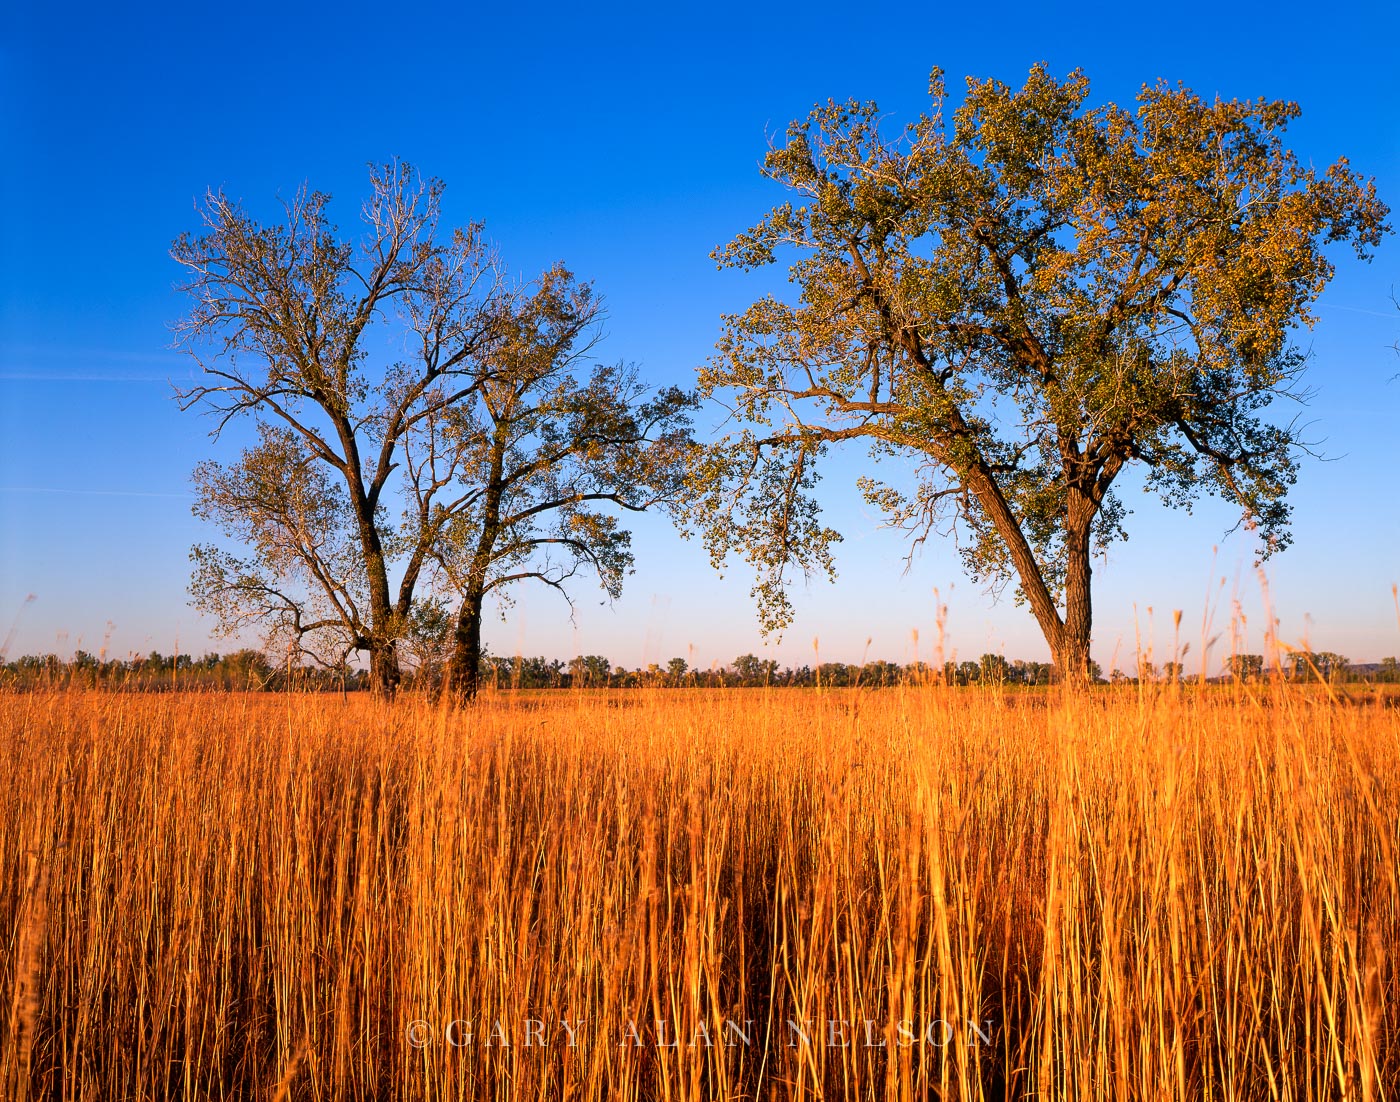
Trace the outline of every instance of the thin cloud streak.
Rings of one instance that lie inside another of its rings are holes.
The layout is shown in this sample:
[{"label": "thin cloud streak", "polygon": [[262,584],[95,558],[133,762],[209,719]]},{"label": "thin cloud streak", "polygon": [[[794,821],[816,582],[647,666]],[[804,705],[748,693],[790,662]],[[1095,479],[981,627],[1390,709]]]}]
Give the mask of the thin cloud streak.
[{"label": "thin cloud streak", "polygon": [[173,381],[171,376],[122,376],[91,374],[65,374],[34,372],[0,372],[0,381],[76,382],[141,383],[168,383]]},{"label": "thin cloud streak", "polygon": [[195,495],[189,492],[162,492],[119,490],[76,489],[45,487],[10,487],[0,486],[0,493],[27,493],[127,497],[172,498],[189,498]]},{"label": "thin cloud streak", "polygon": [[1371,316],[1390,319],[1395,318],[1400,318],[1400,312],[1386,312],[1357,307],[1324,302],[1316,302],[1317,308],[1339,310]]}]

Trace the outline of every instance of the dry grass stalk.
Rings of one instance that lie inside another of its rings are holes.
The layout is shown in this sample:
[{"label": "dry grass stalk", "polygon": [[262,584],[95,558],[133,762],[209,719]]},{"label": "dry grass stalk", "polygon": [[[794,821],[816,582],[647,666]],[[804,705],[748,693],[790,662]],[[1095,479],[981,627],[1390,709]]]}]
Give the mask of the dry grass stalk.
[{"label": "dry grass stalk", "polygon": [[40,859],[38,852],[30,851],[23,891],[15,948],[10,1005],[6,1032],[8,1057],[0,1066],[3,1070],[7,1098],[22,1102],[28,1099],[33,1048],[39,1022],[40,1005],[39,990],[41,957],[47,921],[48,868]]}]

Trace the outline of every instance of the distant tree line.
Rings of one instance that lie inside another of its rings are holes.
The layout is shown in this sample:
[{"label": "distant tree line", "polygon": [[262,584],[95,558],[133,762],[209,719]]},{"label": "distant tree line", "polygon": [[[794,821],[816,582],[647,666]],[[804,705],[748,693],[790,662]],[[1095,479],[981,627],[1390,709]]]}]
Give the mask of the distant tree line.
[{"label": "distant tree line", "polygon": [[361,689],[364,675],[356,669],[336,671],[305,665],[275,664],[260,650],[244,648],[228,654],[208,653],[199,657],[189,654],[165,655],[153,650],[144,656],[134,654],[124,658],[108,658],[79,650],[67,661],[55,655],[26,655],[0,666],[0,686],[23,688],[97,688],[142,691],[254,691],[283,690],[290,687],[308,691]]},{"label": "distant tree line", "polygon": [[1294,651],[1283,657],[1277,665],[1269,665],[1261,654],[1242,654],[1231,656],[1227,663],[1227,674],[1240,681],[1251,682],[1280,677],[1295,681],[1335,683],[1361,682],[1400,683],[1400,667],[1395,656],[1384,657],[1379,663],[1353,664],[1347,657],[1332,651]]},{"label": "distant tree line", "polygon": [[[630,669],[599,655],[577,656],[569,661],[539,657],[482,655],[479,681],[492,689],[793,687],[868,688],[934,684],[995,687],[1044,686],[1060,681],[1055,665],[988,653],[975,660],[901,664],[883,660],[854,663],[829,662],[792,668],[746,653],[728,665],[694,669],[684,657]],[[317,665],[273,661],[261,651],[247,647],[228,654],[164,655],[156,651],[114,660],[77,650],[71,658],[26,655],[0,666],[0,688],[94,688],[136,691],[360,691],[372,688],[369,673],[357,668],[328,669]],[[1211,680],[1254,682],[1280,677],[1295,682],[1400,683],[1400,669],[1394,656],[1360,666],[1331,651],[1295,652],[1279,667],[1270,667],[1260,654],[1238,654],[1227,659],[1225,676]],[[1097,683],[1173,682],[1185,679],[1180,663],[1141,663],[1133,676],[1115,669],[1106,678],[1096,662],[1090,670]],[[445,662],[424,654],[413,668],[405,671],[405,688],[435,692],[446,673]]]}]

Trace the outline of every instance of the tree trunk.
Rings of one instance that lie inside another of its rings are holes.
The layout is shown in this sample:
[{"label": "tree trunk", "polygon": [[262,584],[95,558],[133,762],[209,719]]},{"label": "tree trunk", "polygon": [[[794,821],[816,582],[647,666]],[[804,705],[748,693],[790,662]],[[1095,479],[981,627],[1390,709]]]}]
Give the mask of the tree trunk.
[{"label": "tree trunk", "polygon": [[1065,615],[1062,619],[1026,537],[994,478],[983,469],[970,473],[969,483],[1008,549],[1025,595],[1051,651],[1061,682],[1080,687],[1089,681],[1089,649],[1091,622],[1089,536],[1096,507],[1091,499],[1073,488],[1065,522],[1068,551]]},{"label": "tree trunk", "polygon": [[481,629],[484,595],[480,588],[472,586],[464,597],[454,633],[454,647],[447,672],[446,691],[468,701],[475,699],[479,686],[481,647]]},{"label": "tree trunk", "polygon": [[1071,486],[1065,524],[1066,553],[1065,608],[1063,623],[1058,639],[1050,639],[1061,678],[1067,685],[1080,686],[1090,683],[1090,646],[1092,623],[1090,543],[1092,523],[1096,510],[1094,502],[1081,491]]},{"label": "tree trunk", "polygon": [[397,652],[394,625],[396,621],[393,607],[390,603],[385,560],[377,529],[372,521],[361,525],[370,595],[371,684],[375,694],[391,700],[396,694],[402,677]]},{"label": "tree trunk", "polygon": [[377,696],[387,699],[394,699],[402,677],[397,651],[392,641],[375,640],[370,649],[370,675],[371,691]]},{"label": "tree trunk", "polygon": [[501,529],[501,504],[505,487],[503,477],[505,453],[508,445],[509,421],[498,421],[492,445],[490,469],[482,512],[482,524],[469,573],[454,635],[454,648],[447,672],[445,691],[468,701],[474,700],[479,687],[481,648],[481,623],[488,575]]},{"label": "tree trunk", "polygon": [[369,627],[371,689],[376,696],[391,700],[396,694],[402,678],[396,646],[398,628],[390,595],[386,557],[375,514],[378,489],[367,493],[361,476],[358,443],[354,429],[347,418],[342,415],[337,419],[337,432],[345,452],[346,464],[343,471],[355,513],[369,595],[370,614]]}]

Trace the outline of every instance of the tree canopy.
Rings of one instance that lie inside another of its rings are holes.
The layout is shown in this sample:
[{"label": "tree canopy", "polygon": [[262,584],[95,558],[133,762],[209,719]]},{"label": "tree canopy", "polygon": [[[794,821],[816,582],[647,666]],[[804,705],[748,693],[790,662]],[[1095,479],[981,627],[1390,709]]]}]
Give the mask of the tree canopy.
[{"label": "tree canopy", "polygon": [[1292,339],[1334,272],[1323,246],[1348,242],[1364,258],[1389,228],[1375,188],[1340,161],[1321,173],[1300,163],[1282,139],[1298,108],[1291,103],[1205,100],[1181,86],[1144,86],[1133,108],[1090,105],[1088,80],[1078,71],[1059,81],[1038,65],[1019,91],[993,80],[968,79],[966,100],[947,117],[943,75],[933,72],[930,110],[896,137],[886,137],[876,104],[855,101],[818,106],[767,154],[763,173],[796,195],[714,254],[721,267],[760,268],[790,256],[794,300],[768,295],[726,321],[716,354],[701,373],[701,393],[725,398],[741,426],[709,449],[692,474],[697,523],[717,564],[736,551],[758,571],[755,591],[765,629],[781,629],[791,618],[787,589],[793,570],[831,572],[838,533],[823,525],[813,492],[819,458],[833,445],[864,440],[874,460],[912,456],[918,469],[913,489],[864,477],[864,496],[919,542],[935,532],[955,535],[970,575],[997,587],[1010,582],[1035,615],[1061,671],[1072,680],[1088,677],[1091,630],[1091,551],[1125,535],[1116,481],[1134,463],[1166,504],[1180,507],[1205,492],[1234,504],[1266,555],[1288,544],[1288,497],[1303,444],[1297,423],[1273,417],[1275,399],[1296,396],[1305,357]]}]

